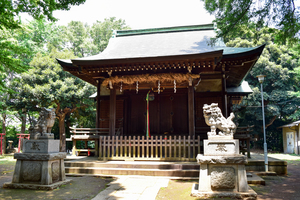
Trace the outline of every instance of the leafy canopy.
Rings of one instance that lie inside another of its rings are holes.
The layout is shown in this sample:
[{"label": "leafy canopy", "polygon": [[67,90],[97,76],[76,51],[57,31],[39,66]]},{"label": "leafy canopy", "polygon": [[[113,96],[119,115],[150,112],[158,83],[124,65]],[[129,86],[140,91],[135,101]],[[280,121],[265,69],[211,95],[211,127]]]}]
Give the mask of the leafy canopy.
[{"label": "leafy canopy", "polygon": [[87,0],[48,0],[44,1],[38,0],[19,0],[15,1],[9,0],[0,0],[0,28],[5,27],[9,29],[13,29],[18,28],[20,24],[20,20],[16,19],[19,13],[23,12],[31,15],[35,19],[41,19],[46,17],[50,21],[54,21],[58,20],[53,16],[53,11],[58,10],[69,10],[71,5],[79,5],[85,2]]},{"label": "leafy canopy", "polygon": [[215,21],[218,29],[217,33],[217,37],[225,38],[229,35],[235,37],[239,36],[241,29],[241,25],[246,25],[251,23],[255,24],[255,28],[259,30],[266,26],[274,27],[281,31],[277,32],[274,36],[277,42],[284,43],[287,41],[291,43],[295,43],[298,39],[298,33],[300,29],[300,25],[299,22],[300,18],[299,7],[296,7],[294,0],[265,0],[261,1],[249,0],[202,0],[205,4],[205,8],[210,14],[214,14],[216,18]]},{"label": "leafy canopy", "polygon": [[265,116],[267,131],[267,137],[268,143],[273,150],[281,150],[276,148],[282,146],[281,131],[276,128],[293,120],[298,120],[300,112],[299,113],[300,98],[295,95],[300,85],[295,71],[299,68],[300,62],[298,51],[291,49],[289,46],[276,44],[274,34],[276,34],[276,30],[266,27],[257,32],[254,28],[244,25],[242,30],[240,36],[226,43],[227,46],[234,47],[253,47],[257,45],[267,44],[262,54],[246,78],[253,91],[253,93],[244,98],[241,104],[234,106],[233,110],[237,116],[238,122],[240,126],[255,125],[253,133],[258,134],[262,136],[263,131],[262,126],[261,90],[260,84],[255,76],[262,74],[267,76],[263,84],[265,111]]}]

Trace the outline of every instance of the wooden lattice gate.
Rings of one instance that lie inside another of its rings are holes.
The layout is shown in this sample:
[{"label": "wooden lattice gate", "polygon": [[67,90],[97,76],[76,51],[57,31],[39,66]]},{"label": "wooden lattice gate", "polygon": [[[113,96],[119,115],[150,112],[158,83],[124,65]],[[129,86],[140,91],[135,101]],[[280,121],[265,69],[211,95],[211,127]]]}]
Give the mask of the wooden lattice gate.
[{"label": "wooden lattice gate", "polygon": [[162,136],[153,136],[149,138],[137,136],[132,137],[130,136],[100,136],[99,145],[99,159],[104,160],[152,160],[175,161],[196,161],[196,157],[200,152],[200,136],[195,137],[185,136],[169,136],[167,139]]}]

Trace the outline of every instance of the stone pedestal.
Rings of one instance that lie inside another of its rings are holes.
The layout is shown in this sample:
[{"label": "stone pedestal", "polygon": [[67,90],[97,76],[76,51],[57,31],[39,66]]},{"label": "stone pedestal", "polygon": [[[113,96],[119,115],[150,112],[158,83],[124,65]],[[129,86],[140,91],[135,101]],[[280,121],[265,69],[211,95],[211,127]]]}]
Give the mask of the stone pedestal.
[{"label": "stone pedestal", "polygon": [[256,199],[257,195],[248,185],[245,167],[245,164],[247,164],[247,160],[246,156],[239,155],[239,144],[238,140],[230,139],[232,138],[223,139],[219,137],[215,137],[208,140],[204,140],[204,155],[198,153],[197,161],[200,165],[199,184],[195,184],[192,189],[192,196],[204,198],[224,197],[244,199]]},{"label": "stone pedestal", "polygon": [[66,158],[66,152],[59,152],[59,141],[50,139],[41,140],[24,140],[23,147],[23,153],[15,153],[13,158],[17,159],[13,176],[12,183],[6,183],[2,186],[5,188],[12,188],[35,189],[50,190],[58,187],[71,181],[70,179],[68,180],[65,175],[64,158]]}]

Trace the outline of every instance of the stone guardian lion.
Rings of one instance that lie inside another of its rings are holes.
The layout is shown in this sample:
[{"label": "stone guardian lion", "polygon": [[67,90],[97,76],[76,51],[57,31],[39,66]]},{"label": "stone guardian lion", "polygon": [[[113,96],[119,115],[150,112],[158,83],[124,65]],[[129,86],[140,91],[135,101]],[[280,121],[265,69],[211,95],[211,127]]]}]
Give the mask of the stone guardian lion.
[{"label": "stone guardian lion", "polygon": [[233,113],[230,113],[230,116],[226,119],[223,115],[220,108],[219,108],[217,103],[213,103],[210,105],[204,104],[203,108],[203,112],[206,124],[209,126],[210,126],[211,130],[212,131],[208,132],[208,136],[216,136],[217,134],[216,130],[218,129],[221,130],[218,134],[220,136],[233,136],[236,130],[236,126],[232,120],[235,117]]},{"label": "stone guardian lion", "polygon": [[38,120],[33,120],[33,126],[30,126],[29,131],[30,135],[30,139],[37,139],[42,136],[43,137],[54,138],[54,136],[52,132],[51,134],[51,130],[54,124],[56,116],[55,113],[55,109],[50,109],[42,108],[39,116]]}]

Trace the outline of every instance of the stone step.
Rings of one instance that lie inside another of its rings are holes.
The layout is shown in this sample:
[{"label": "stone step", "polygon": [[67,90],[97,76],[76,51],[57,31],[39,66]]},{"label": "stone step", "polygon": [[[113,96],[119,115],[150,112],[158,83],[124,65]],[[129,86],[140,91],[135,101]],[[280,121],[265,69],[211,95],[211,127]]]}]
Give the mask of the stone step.
[{"label": "stone step", "polygon": [[157,176],[178,177],[199,177],[199,169],[189,169],[185,170],[179,169],[176,170],[172,169],[156,169],[150,168],[146,169],[142,168],[109,168],[89,167],[65,167],[65,171],[67,175],[76,174],[84,174],[105,175],[134,175],[153,176]]},{"label": "stone step", "polygon": [[65,161],[65,166],[68,167],[86,167],[107,168],[116,168],[137,169],[158,169],[163,170],[161,169],[170,170],[199,170],[200,165],[196,164],[192,164],[186,163],[187,164],[175,163],[171,163],[151,162],[120,162],[116,161],[106,162],[75,162]]}]

